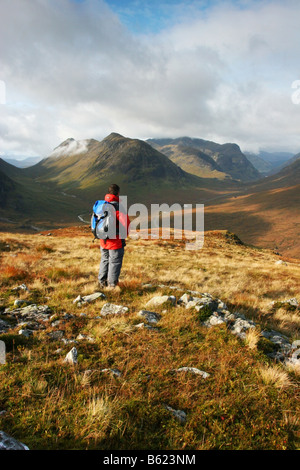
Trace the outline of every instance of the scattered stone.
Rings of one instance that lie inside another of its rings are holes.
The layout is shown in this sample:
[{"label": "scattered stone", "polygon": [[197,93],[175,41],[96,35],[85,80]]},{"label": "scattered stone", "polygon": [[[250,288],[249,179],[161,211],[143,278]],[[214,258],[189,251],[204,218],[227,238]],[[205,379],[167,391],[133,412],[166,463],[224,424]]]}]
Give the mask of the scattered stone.
[{"label": "scattered stone", "polygon": [[86,340],[93,343],[95,342],[95,339],[93,337],[86,335],[80,333],[77,337],[76,339],[80,341],[81,340]]},{"label": "scattered stone", "polygon": [[141,310],[140,312],[139,310],[138,316],[145,318],[148,323],[152,323],[156,324],[161,318],[161,315],[157,314],[157,313],[145,310]]},{"label": "scattered stone", "polygon": [[4,314],[7,315],[12,316],[20,320],[24,321],[28,321],[45,322],[49,321],[51,310],[47,305],[39,306],[35,304],[31,304],[27,306],[22,308],[17,308],[12,310],[8,308],[4,310]]},{"label": "scattered stone", "polygon": [[66,362],[70,364],[77,364],[77,360],[78,356],[77,349],[74,347],[73,347],[66,356],[64,360],[64,362]]},{"label": "scattered stone", "polygon": [[76,303],[78,307],[79,307],[85,304],[90,303],[100,298],[105,299],[106,297],[103,293],[99,292],[97,292],[83,297],[80,295],[72,302],[75,303]]},{"label": "scattered stone", "polygon": [[186,305],[191,301],[193,301],[193,297],[190,294],[186,293],[183,295],[182,295],[178,301],[179,305],[180,304],[182,303]]},{"label": "scattered stone", "polygon": [[175,305],[176,303],[176,298],[175,296],[171,296],[166,295],[162,296],[156,296],[151,299],[146,303],[146,307],[150,306],[153,307],[163,306],[167,304]]},{"label": "scattered stone", "polygon": [[110,373],[114,376],[119,376],[117,377],[121,376],[121,371],[120,371],[117,369],[113,369],[105,368],[107,369],[102,369],[101,372],[105,373],[109,372]]},{"label": "scattered stone", "polygon": [[178,369],[173,370],[176,372],[190,372],[197,375],[201,375],[204,379],[208,378],[210,375],[209,373],[205,372],[193,367],[182,367]]},{"label": "scattered stone", "polygon": [[0,320],[0,333],[6,332],[10,327],[10,325],[5,321],[1,319]]},{"label": "scattered stone", "polygon": [[30,292],[26,285],[24,284],[21,285],[16,287],[12,289],[13,291],[24,290],[28,292]]},{"label": "scattered stone", "polygon": [[14,302],[14,306],[16,307],[20,307],[25,305],[29,305],[31,303],[28,301],[20,299],[16,299]]},{"label": "scattered stone", "polygon": [[129,310],[128,308],[120,305],[110,304],[112,303],[105,303],[100,312],[101,316],[116,315],[124,314],[128,312]]},{"label": "scattered stone", "polygon": [[165,405],[165,409],[166,409],[173,414],[174,417],[182,424],[183,424],[186,422],[187,416],[185,412],[181,410],[176,410],[171,407],[167,405]]},{"label": "scattered stone", "polygon": [[62,338],[61,341],[65,344],[77,343],[77,341],[73,339]]},{"label": "scattered stone", "polygon": [[287,266],[287,263],[282,260],[279,260],[275,262],[275,265],[283,265]]},{"label": "scattered stone", "polygon": [[58,330],[48,333],[48,336],[53,340],[58,340],[62,339],[64,335],[64,331],[62,330]]},{"label": "scattered stone", "polygon": [[14,438],[10,436],[3,431],[0,431],[0,450],[29,450],[29,448],[24,444],[18,441]]},{"label": "scattered stone", "polygon": [[25,337],[30,338],[28,337],[32,336],[33,332],[32,330],[26,329],[22,329],[18,331],[19,335],[23,335]]},{"label": "scattered stone", "polygon": [[153,326],[149,325],[148,325],[142,322],[143,323],[140,323],[134,326],[137,328],[144,328],[153,330],[157,330],[159,329]]}]

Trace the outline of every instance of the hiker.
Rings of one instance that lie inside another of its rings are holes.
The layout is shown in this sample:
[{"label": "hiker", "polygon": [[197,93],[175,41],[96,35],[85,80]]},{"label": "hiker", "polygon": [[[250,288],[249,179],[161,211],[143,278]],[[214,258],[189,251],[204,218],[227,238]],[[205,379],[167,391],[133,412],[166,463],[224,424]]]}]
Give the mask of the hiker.
[{"label": "hiker", "polygon": [[126,213],[124,208],[119,202],[120,187],[116,184],[111,184],[108,189],[108,194],[105,195],[105,201],[110,202],[114,206],[116,213],[116,238],[110,239],[100,240],[101,259],[100,264],[98,279],[100,287],[114,288],[117,286],[123,260],[124,252],[124,248],[126,244],[125,239],[128,236],[130,219]]}]

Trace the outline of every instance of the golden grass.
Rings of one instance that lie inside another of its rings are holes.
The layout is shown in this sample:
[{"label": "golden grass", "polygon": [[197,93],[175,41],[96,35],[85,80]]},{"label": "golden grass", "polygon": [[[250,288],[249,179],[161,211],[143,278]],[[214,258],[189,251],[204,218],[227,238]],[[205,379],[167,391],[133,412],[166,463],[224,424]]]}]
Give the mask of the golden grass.
[{"label": "golden grass", "polygon": [[[119,448],[149,446],[158,449],[162,445],[169,449],[256,448],[285,448],[281,433],[296,432],[298,421],[294,418],[296,383],[299,374],[295,366],[284,368],[272,364],[258,349],[259,330],[268,327],[284,332],[293,340],[299,339],[300,323],[299,311],[274,308],[270,303],[294,297],[300,299],[300,262],[291,259],[287,265],[275,266],[277,256],[271,251],[236,244],[225,236],[225,232],[207,232],[202,251],[185,251],[185,240],[127,240],[119,292],[105,291],[107,299],[79,307],[72,302],[77,296],[90,294],[98,290],[97,277],[100,259],[99,246],[96,242],[91,250],[91,235],[80,228],[53,231],[53,236],[22,235],[22,243],[13,242],[9,251],[0,251],[1,265],[19,273],[21,277],[7,276],[5,269],[0,271],[0,306],[11,306],[17,297],[49,305],[60,323],[55,329],[62,329],[66,339],[75,339],[79,332],[94,337],[95,342],[79,341],[76,345],[79,353],[78,364],[72,368],[63,363],[65,355],[73,345],[50,341],[47,335],[53,328],[49,325],[34,334],[34,344],[16,348],[8,354],[9,363],[1,369],[0,402],[10,410],[14,410],[13,420],[8,417],[4,424],[22,438],[28,436],[28,426],[32,428],[31,441],[32,447],[71,448]],[[136,315],[154,295],[164,294],[180,296],[188,289],[210,293],[225,302],[230,310],[243,313],[258,323],[257,328],[249,330],[244,344],[223,326],[207,329],[201,326],[194,311],[179,307],[165,306],[153,309],[162,316],[156,331],[135,327],[143,320]],[[121,316],[98,318],[102,307],[106,301],[127,306],[130,312]],[[188,411],[189,420],[186,426],[179,425],[162,407],[162,403],[167,403],[174,408]],[[188,374],[172,374],[172,370],[183,366],[199,368],[211,374],[207,380]],[[101,373],[101,369],[120,368],[121,377]],[[11,290],[24,282],[31,292]],[[11,234],[1,233],[0,238],[5,245]],[[182,287],[182,292],[171,290],[170,286]],[[64,314],[73,315],[69,321],[64,321]],[[144,288],[145,282],[157,287]],[[159,283],[170,287],[158,288]],[[273,416],[274,408],[281,410]]]},{"label": "golden grass", "polygon": [[268,367],[261,367],[259,371],[263,381],[266,385],[272,385],[281,390],[292,386],[292,383],[287,372],[281,369],[277,366],[272,366]]}]

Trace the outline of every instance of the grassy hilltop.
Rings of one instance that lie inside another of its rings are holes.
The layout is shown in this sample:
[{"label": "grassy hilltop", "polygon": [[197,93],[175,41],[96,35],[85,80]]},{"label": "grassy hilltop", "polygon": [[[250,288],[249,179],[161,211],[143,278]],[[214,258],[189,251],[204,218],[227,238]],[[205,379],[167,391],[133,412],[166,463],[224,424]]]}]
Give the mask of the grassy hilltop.
[{"label": "grassy hilltop", "polygon": [[[103,291],[106,297],[80,306],[73,302],[78,295],[85,296],[98,291],[96,282],[100,257],[97,242],[93,244],[90,230],[85,227],[75,227],[32,235],[0,234],[1,263],[0,284],[1,311],[0,320],[11,327],[0,336],[6,343],[7,363],[0,366],[0,412],[0,429],[20,440],[31,449],[129,449],[198,450],[218,449],[281,450],[299,449],[299,367],[285,365],[272,359],[268,354],[276,346],[261,335],[262,330],[275,330],[293,340],[299,339],[300,310],[279,302],[292,298],[300,299],[300,260],[283,259],[283,264],[276,264],[279,257],[269,250],[263,250],[241,244],[237,238],[226,232],[206,232],[203,250],[195,251],[185,250],[185,240],[128,240],[118,292]],[[205,312],[170,302],[163,306],[145,307],[148,301],[157,295],[174,295],[177,299],[188,290],[208,293],[224,302],[230,312],[242,314],[255,323],[243,339],[232,333],[225,322],[209,328],[203,324]],[[49,321],[41,322],[29,337],[19,334],[20,329],[31,329],[30,321],[21,327],[5,308],[15,309],[16,300],[49,307],[51,314]],[[137,314],[143,308],[161,315],[154,328],[138,327],[144,320]],[[102,317],[99,312],[107,302],[127,307],[128,311],[120,315]],[[63,361],[74,345],[78,353],[78,362],[73,365]],[[205,372],[207,377],[187,371],[173,372],[181,367],[193,367]],[[178,420],[171,410],[185,412],[185,420]],[[24,283],[29,290],[13,290]]]}]

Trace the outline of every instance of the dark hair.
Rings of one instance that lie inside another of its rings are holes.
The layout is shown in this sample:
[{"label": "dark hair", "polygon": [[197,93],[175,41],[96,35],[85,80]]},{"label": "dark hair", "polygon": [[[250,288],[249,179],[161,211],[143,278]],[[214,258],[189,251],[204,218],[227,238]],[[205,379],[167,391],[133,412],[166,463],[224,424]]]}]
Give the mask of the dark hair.
[{"label": "dark hair", "polygon": [[112,194],[116,196],[118,195],[120,191],[120,187],[116,184],[111,184],[108,189],[109,194]]}]

